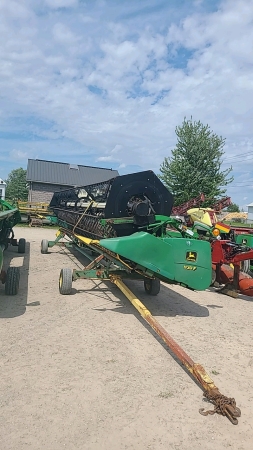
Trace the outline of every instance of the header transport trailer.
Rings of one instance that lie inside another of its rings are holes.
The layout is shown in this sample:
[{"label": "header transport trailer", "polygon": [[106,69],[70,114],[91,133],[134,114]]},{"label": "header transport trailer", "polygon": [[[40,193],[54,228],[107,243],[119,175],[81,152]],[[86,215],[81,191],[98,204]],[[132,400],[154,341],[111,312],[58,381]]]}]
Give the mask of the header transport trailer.
[{"label": "header transport trailer", "polygon": [[107,280],[115,284],[124,294],[147,322],[169,347],[203,388],[205,397],[215,404],[215,410],[200,413],[205,415],[216,412],[227,416],[233,424],[237,424],[240,411],[237,407],[234,399],[223,396],[200,364],[196,364],[173,339],[125,284],[122,279],[138,279],[143,281],[145,292],[149,295],[157,295],[160,290],[160,281],[170,284],[179,284],[187,288],[203,291],[210,286],[212,274],[211,247],[209,242],[195,238],[196,233],[184,226],[180,220],[170,217],[173,205],[173,196],[152,171],[147,171],[117,177],[106,182],[70,189],[55,193],[52,198],[50,205],[57,219],[59,230],[54,241],[41,240],[41,252],[45,253],[55,245],[74,248],[87,257],[90,262],[82,269],[63,268],[60,273],[59,282],[59,292],[66,296],[72,292],[72,283],[80,279]]},{"label": "header transport trailer", "polygon": [[20,277],[20,271],[19,267],[8,267],[7,271],[4,263],[4,252],[8,247],[8,245],[17,246],[18,248],[18,253],[25,253],[26,241],[22,238],[17,241],[14,237],[13,227],[21,221],[19,210],[4,200],[0,200],[0,280],[5,286],[5,295],[14,295],[18,293]]}]

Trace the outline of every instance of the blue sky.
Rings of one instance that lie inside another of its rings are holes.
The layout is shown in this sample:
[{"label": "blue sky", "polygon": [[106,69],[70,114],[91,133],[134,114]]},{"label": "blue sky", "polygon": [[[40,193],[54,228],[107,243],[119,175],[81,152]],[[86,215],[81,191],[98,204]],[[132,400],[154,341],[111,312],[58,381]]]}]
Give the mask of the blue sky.
[{"label": "blue sky", "polygon": [[170,0],[4,0],[0,1],[0,177],[5,179],[11,170],[20,166],[26,168],[28,158],[37,158],[117,169],[120,174],[149,169],[157,173],[164,158],[169,156],[176,143],[175,127],[181,124],[185,117],[208,123],[213,131],[226,139],[226,143],[223,168],[233,165],[234,182],[228,187],[228,195],[242,207],[253,201],[253,26],[253,0]]}]

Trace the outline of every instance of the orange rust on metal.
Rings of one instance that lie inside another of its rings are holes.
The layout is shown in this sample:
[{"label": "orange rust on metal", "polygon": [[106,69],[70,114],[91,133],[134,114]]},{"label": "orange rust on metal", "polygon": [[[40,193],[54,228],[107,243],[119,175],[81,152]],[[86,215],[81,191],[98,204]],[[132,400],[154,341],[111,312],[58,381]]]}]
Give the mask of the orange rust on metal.
[{"label": "orange rust on metal", "polygon": [[150,311],[140,302],[123,282],[120,278],[115,276],[111,276],[110,278],[112,282],[118,286],[127,297],[133,305],[139,311],[142,316],[155,332],[159,335],[172,351],[185,366],[195,378],[203,388],[204,390],[208,390],[216,388],[213,381],[209,377],[202,366],[194,363],[194,362],[190,357],[176,342],[156,319],[152,315]]},{"label": "orange rust on metal", "polygon": [[205,416],[209,414],[213,415],[213,414],[217,413],[227,417],[234,425],[238,425],[238,419],[241,415],[241,411],[236,405],[235,398],[229,398],[221,394],[217,388],[204,392],[204,396],[210,401],[214,404],[214,409],[210,410],[204,411],[204,407],[199,410],[200,414]]},{"label": "orange rust on metal", "polygon": [[99,262],[104,258],[104,255],[102,254],[100,255],[92,261],[85,267],[84,268],[85,270],[90,269],[91,269]]},{"label": "orange rust on metal", "polygon": [[146,315],[145,319],[150,325],[154,330],[163,340],[178,358],[185,366],[203,388],[205,390],[210,390],[215,388],[217,389],[212,379],[208,375],[203,367],[199,364],[195,363],[190,357],[176,342],[162,326],[151,314],[147,316]]},{"label": "orange rust on metal", "polygon": [[163,340],[186,367],[192,367],[194,364],[193,360],[188,356],[185,352],[176,342],[155,318],[151,314],[145,318],[146,320],[156,332]]},{"label": "orange rust on metal", "polygon": [[198,381],[203,387],[206,391],[210,391],[214,389],[218,390],[213,381],[206,372],[205,370],[200,364],[196,363],[195,363],[192,368],[193,369],[192,373]]},{"label": "orange rust on metal", "polygon": [[237,417],[240,417],[241,413],[240,409],[236,405],[234,398],[229,398],[222,395],[212,380],[201,365],[193,362],[193,361],[160,324],[151,314],[151,313],[130,290],[122,281],[118,276],[111,276],[110,279],[113,283],[117,285],[145,320],[152,328],[163,340],[176,356],[184,365],[202,387],[204,391],[204,396],[212,402],[215,406],[214,410],[204,412],[202,408],[198,411],[203,415],[219,413],[225,416],[234,424],[238,423]]}]

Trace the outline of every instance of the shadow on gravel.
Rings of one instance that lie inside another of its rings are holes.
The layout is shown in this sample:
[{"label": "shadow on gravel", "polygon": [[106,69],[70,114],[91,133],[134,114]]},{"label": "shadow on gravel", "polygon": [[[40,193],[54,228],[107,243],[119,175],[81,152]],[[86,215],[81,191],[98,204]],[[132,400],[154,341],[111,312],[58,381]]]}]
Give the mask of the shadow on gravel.
[{"label": "shadow on gravel", "polygon": [[[157,296],[151,296],[145,293],[143,280],[123,280],[127,286],[131,289],[150,311],[155,316],[164,316],[169,317],[182,316],[209,317],[209,309],[201,305],[174,291],[168,287],[162,284],[160,292]],[[85,280],[79,280],[74,283],[71,295],[73,295],[77,292],[81,293],[84,292],[94,293],[95,296],[97,291],[101,291],[102,289],[103,294],[111,292],[118,298],[120,299],[118,305],[115,307],[109,307],[110,311],[112,311],[124,314],[132,314],[136,310],[116,286],[107,281],[103,282],[95,281],[93,287],[85,290]],[[86,258],[76,250],[70,248],[70,268],[71,266],[71,255],[74,255],[76,259],[80,262],[80,268],[89,263],[88,259]],[[59,248],[60,253],[65,250]],[[108,299],[113,303],[112,299],[108,296]],[[106,310],[101,307],[101,311]],[[185,289],[186,294],[187,296],[187,289]]]},{"label": "shadow on gravel", "polygon": [[[149,310],[154,317],[161,316],[168,317],[183,316],[208,317],[209,313],[208,309],[195,303],[187,298],[173,291],[166,286],[161,285],[161,291],[157,296],[153,297],[143,293],[142,282],[139,282],[127,280],[126,285],[130,288]],[[112,291],[113,293],[119,300],[118,306],[105,308],[93,308],[97,311],[103,312],[108,310],[115,312],[126,314],[132,314],[142,325],[156,340],[164,349],[177,363],[199,388],[203,391],[203,389],[195,378],[187,369],[179,359],[162,339],[145,320],[117,287],[113,285],[110,290],[111,283],[108,282],[108,291]]]},{"label": "shadow on gravel", "polygon": [[[184,296],[175,292],[167,286],[161,285],[161,292],[156,296],[152,296],[145,293],[142,281],[128,280],[123,280],[124,282],[131,290],[149,310],[153,316],[176,317],[176,316],[209,317],[209,309],[196,303]],[[76,293],[89,292],[89,294],[103,291],[104,294],[111,292],[119,299],[117,306],[107,308],[111,311],[123,314],[133,314],[135,309],[118,288],[108,281],[98,282],[94,282],[94,287],[85,290],[85,280],[79,280],[74,283],[71,295]],[[94,308],[97,310],[106,311],[106,308]],[[108,296],[113,305],[112,299]]]},{"label": "shadow on gravel", "polygon": [[[17,295],[9,296],[5,295],[5,291],[4,284],[0,284],[0,318],[14,318],[24,314],[26,310],[28,294],[28,278],[29,274],[30,254],[30,243],[26,241],[26,250],[24,254],[20,254],[17,247],[9,246],[7,250],[4,253],[4,263],[3,267],[5,271],[10,265],[14,267],[20,267],[20,276],[19,291]],[[37,306],[38,301],[33,303],[28,306]]]}]

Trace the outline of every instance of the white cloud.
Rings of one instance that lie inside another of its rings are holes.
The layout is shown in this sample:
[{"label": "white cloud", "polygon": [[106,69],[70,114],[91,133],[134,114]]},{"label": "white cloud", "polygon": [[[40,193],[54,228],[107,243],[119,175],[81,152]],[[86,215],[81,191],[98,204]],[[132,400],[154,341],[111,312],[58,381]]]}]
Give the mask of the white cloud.
[{"label": "white cloud", "polygon": [[28,154],[29,153],[25,152],[19,150],[13,149],[14,150],[10,151],[10,158],[14,160],[27,160],[28,156]]},{"label": "white cloud", "polygon": [[103,157],[99,157],[98,156],[97,161],[113,161],[114,159],[110,156],[104,156]]},{"label": "white cloud", "polygon": [[95,22],[95,19],[87,15],[81,15],[80,18],[81,19],[83,23],[87,24]]},{"label": "white cloud", "polygon": [[[48,139],[41,148],[39,156],[60,160],[62,141],[69,144],[71,149],[76,147],[75,162],[86,164],[87,155],[92,155],[93,161],[111,162],[120,169],[134,164],[144,169],[152,169],[157,172],[164,157],[169,155],[176,141],[174,130],[176,125],[180,124],[185,116],[208,123],[215,132],[227,138],[226,158],[253,150],[252,120],[253,116],[253,85],[252,62],[253,34],[253,0],[228,0],[221,3],[215,12],[204,13],[204,2],[196,2],[196,9],[187,2],[188,11],[178,8],[170,15],[165,2],[165,10],[131,16],[134,8],[138,13],[138,1],[133,8],[129,2],[79,2],[75,0],[41,0],[35,3],[30,0],[19,2],[12,0],[2,0],[0,4],[0,40],[6,44],[0,47],[0,83],[1,99],[0,114],[3,119],[2,125],[8,132],[14,129]],[[243,183],[252,178],[253,162],[248,155],[241,162],[239,158],[231,160],[236,170],[236,179],[231,190],[235,199],[244,195]],[[56,142],[54,154],[50,151],[53,138]],[[145,5],[154,7],[153,2],[146,0]],[[29,124],[31,117],[35,118],[36,125]],[[245,174],[245,160],[249,174]]]},{"label": "white cloud", "polygon": [[14,19],[19,20],[17,19],[24,20],[30,19],[35,15],[29,7],[28,2],[24,1],[23,4],[20,1],[16,0],[1,0],[0,5],[0,15],[3,17]]},{"label": "white cloud", "polygon": [[78,39],[73,32],[71,32],[69,28],[64,24],[60,23],[56,23],[53,28],[52,33],[55,40],[61,44],[70,45],[74,45],[77,41]]},{"label": "white cloud", "polygon": [[78,0],[44,0],[45,4],[49,7],[53,9],[62,8],[72,7],[76,7],[78,4]]}]

